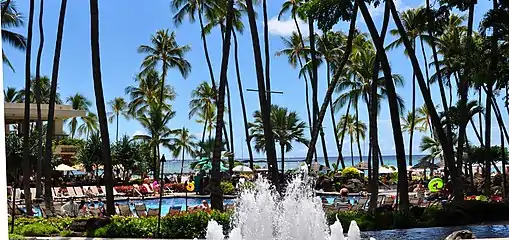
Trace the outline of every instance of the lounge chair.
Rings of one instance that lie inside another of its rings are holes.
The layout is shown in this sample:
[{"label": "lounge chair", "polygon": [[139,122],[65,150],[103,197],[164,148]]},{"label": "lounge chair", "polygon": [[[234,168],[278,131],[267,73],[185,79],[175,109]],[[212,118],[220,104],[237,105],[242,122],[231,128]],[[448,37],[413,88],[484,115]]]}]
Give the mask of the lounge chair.
[{"label": "lounge chair", "polygon": [[390,197],[386,197],[383,202],[382,206],[387,206],[392,207],[394,203],[394,198]]},{"label": "lounge chair", "polygon": [[155,193],[154,192],[149,185],[150,184],[143,184],[143,185],[146,189],[148,194],[150,195],[154,195]]},{"label": "lounge chair", "polygon": [[53,199],[56,201],[61,201],[65,200],[69,198],[69,196],[65,196],[63,193],[59,194],[59,189],[61,188],[57,187],[53,187],[52,189]]},{"label": "lounge chair", "polygon": [[71,197],[75,198],[79,198],[78,197],[76,193],[74,188],[72,187],[66,187],[68,195]]},{"label": "lounge chair", "polygon": [[98,197],[102,196],[106,196],[105,195],[104,193],[100,193],[97,187],[98,186],[90,186],[91,189],[93,194]]},{"label": "lounge chair", "polygon": [[123,216],[129,217],[133,216],[133,214],[128,204],[119,204],[118,207],[120,215]]},{"label": "lounge chair", "polygon": [[368,199],[369,198],[361,197],[357,203],[353,205],[351,210],[360,210],[364,209],[365,206]]},{"label": "lounge chair", "polygon": [[142,203],[143,204],[136,204],[135,207],[135,212],[138,217],[146,217],[147,215],[147,210],[146,205]]},{"label": "lounge chair", "polygon": [[[115,188],[113,186],[113,192],[114,196],[125,196],[125,193],[121,193],[117,192]],[[101,186],[101,188],[104,194],[105,193],[106,195],[106,190],[105,186]]]},{"label": "lounge chair", "polygon": [[84,198],[89,197],[85,195],[81,187],[74,187],[75,192],[77,197],[80,198]]},{"label": "lounge chair", "polygon": [[159,216],[159,209],[155,208],[156,209],[151,208],[149,210],[148,208],[147,215],[149,217]]},{"label": "lounge chair", "polygon": [[32,200],[36,199],[36,188],[30,188],[31,198]]},{"label": "lounge chair", "polygon": [[172,214],[178,213],[181,212],[182,206],[173,206],[169,208],[171,209],[170,210],[169,213]]}]

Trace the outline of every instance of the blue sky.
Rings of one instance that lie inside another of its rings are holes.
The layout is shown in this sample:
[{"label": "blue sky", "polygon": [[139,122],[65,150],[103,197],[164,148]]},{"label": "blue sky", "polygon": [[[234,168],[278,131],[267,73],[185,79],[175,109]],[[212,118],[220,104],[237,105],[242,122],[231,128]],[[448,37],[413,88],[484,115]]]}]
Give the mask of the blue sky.
[{"label": "blue sky", "polygon": [[[201,81],[210,81],[201,42],[199,24],[186,21],[177,28],[172,20],[173,13],[168,0],[154,0],[132,5],[132,1],[99,1],[101,66],[105,100],[108,101],[116,97],[126,97],[124,91],[125,87],[134,84],[133,76],[140,70],[140,64],[144,56],[137,53],[137,47],[142,44],[148,44],[151,35],[159,29],[166,28],[176,32],[178,44],[189,44],[193,50],[186,55],[192,66],[192,71],[187,79],[183,79],[177,71],[173,70],[168,73],[167,82],[174,86],[178,95],[174,103],[174,109],[178,114],[169,124],[174,128],[188,127],[196,136],[201,136],[202,127],[192,119],[188,119],[188,104],[191,92]],[[83,94],[95,103],[91,66],[89,1],[68,1],[60,66],[58,90],[63,99],[78,92]],[[293,21],[287,18],[277,21],[277,16],[283,0],[270,0],[268,4],[269,25],[270,31],[271,74],[272,90],[284,91],[284,95],[274,95],[272,102],[298,112],[302,119],[307,121],[304,93],[304,81],[298,78],[298,72],[289,65],[285,57],[275,57],[274,53],[283,48],[280,37],[290,35],[295,28]],[[44,16],[45,44],[42,59],[41,71],[43,75],[51,75],[57,24],[60,6],[60,1],[45,1]],[[239,50],[241,73],[244,88],[256,88],[256,78],[249,27],[245,18],[245,33],[239,36]],[[404,56],[402,48],[389,52],[393,73],[402,74],[406,81],[405,86],[396,90],[405,99],[408,111],[411,106],[411,90],[412,70],[408,58]],[[232,81],[230,85],[231,93],[236,157],[248,157],[245,145],[238,86]],[[4,48],[16,70],[15,73],[4,66],[4,87],[11,86],[22,89],[24,82],[24,54],[6,45]],[[386,102],[384,103],[379,118],[379,132],[381,152],[385,155],[394,155],[394,147],[391,124]],[[221,55],[221,41],[218,28],[207,38],[215,76],[218,80]],[[329,156],[337,156],[331,121],[328,116],[324,121],[327,146]],[[119,133],[131,135],[145,131],[135,120],[121,119]],[[244,91],[249,116],[259,108],[257,93]],[[491,3],[487,1],[481,1],[476,7],[475,21],[476,26],[486,11],[490,9]],[[397,0],[396,5],[399,11],[424,4],[422,0]],[[35,72],[36,49],[39,43],[38,26],[34,23],[34,33],[32,59],[32,74]],[[326,87],[325,70],[319,69],[319,98],[321,103]],[[380,28],[384,6],[370,9],[375,22]],[[16,1],[18,8],[28,21],[28,1]],[[287,156],[304,156],[307,149],[303,146],[296,146]],[[497,145],[500,141],[498,125],[494,125],[493,130],[492,142]],[[231,57],[228,78],[235,80],[234,61]],[[416,133],[413,147],[415,153],[419,153],[418,147],[422,134]],[[359,118],[367,123],[367,110],[361,105]],[[438,87],[434,86],[432,90],[434,103],[439,104]],[[368,32],[363,20],[360,16],[357,27],[364,32]],[[261,13],[257,23],[261,40],[263,38]],[[115,124],[109,124],[110,138],[114,141]],[[348,136],[343,151],[343,155],[350,155]],[[346,30],[347,25],[341,22],[334,27],[335,30]],[[418,88],[417,89],[417,106],[424,104]],[[362,143],[363,156],[368,148],[367,140]],[[477,144],[473,131],[469,129],[470,139]],[[409,150],[408,137],[405,133],[405,148]],[[301,29],[307,34],[307,25],[302,23]],[[321,147],[317,144],[318,156],[322,155]],[[26,34],[26,29],[15,29],[15,31]],[[39,10],[38,1],[35,14],[37,20]],[[393,36],[388,36],[386,43],[393,41]],[[419,50],[418,56],[422,66],[423,60]],[[390,28],[396,28],[391,19]],[[263,157],[263,153],[254,153],[259,157]],[[336,113],[338,119],[343,112]],[[431,51],[427,49],[429,57]]]}]

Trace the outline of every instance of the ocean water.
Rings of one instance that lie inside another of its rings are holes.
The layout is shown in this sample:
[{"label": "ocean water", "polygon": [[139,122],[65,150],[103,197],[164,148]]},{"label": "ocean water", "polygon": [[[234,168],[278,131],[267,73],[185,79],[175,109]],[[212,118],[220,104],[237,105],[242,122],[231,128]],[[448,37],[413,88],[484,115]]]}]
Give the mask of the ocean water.
[{"label": "ocean water", "polygon": [[[180,173],[181,164],[182,164],[181,160],[167,160],[164,167],[164,173]],[[289,158],[285,158],[285,170],[295,169],[305,162],[305,157],[293,157]],[[352,166],[352,161],[354,165],[358,164],[361,160],[359,156],[354,156],[353,159],[349,156],[343,156],[346,167]],[[392,155],[388,155],[386,156],[382,156],[383,164],[396,166],[396,156]],[[267,163],[265,158],[254,158],[254,164],[258,165],[262,168],[267,168]],[[189,167],[190,163],[194,162],[196,160],[192,160],[184,160],[184,172],[186,173],[190,171]],[[425,155],[412,155],[412,161],[414,165]],[[329,156],[328,158],[330,164],[337,163],[338,156]],[[236,159],[237,161],[241,161],[247,166],[249,166],[249,159]],[[318,161],[321,165],[325,165],[325,159],[322,157],[318,157]],[[366,161],[367,160],[367,156],[363,156],[363,160]],[[281,163],[282,162],[278,161],[279,165],[279,169],[281,169]],[[407,157],[407,166],[408,164],[408,155]],[[341,166],[341,164],[338,165]]]}]

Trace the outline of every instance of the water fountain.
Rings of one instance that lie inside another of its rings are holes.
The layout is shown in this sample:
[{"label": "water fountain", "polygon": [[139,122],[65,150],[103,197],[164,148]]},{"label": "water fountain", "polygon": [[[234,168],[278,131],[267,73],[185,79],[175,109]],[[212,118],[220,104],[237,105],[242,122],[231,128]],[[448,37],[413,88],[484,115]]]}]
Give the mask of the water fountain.
[{"label": "water fountain", "polygon": [[[236,207],[232,222],[232,229],[226,239],[233,240],[259,240],[263,239],[282,240],[361,240],[359,227],[355,221],[351,222],[346,239],[343,232],[343,228],[340,222],[337,218],[335,223],[329,227],[326,222],[326,216],[320,198],[313,195],[313,191],[307,180],[307,175],[303,175],[306,177],[296,177],[289,184],[286,189],[284,196],[280,197],[272,188],[267,179],[259,178],[255,183],[255,188],[244,190],[236,201]],[[208,223],[206,238],[208,240],[224,240],[223,229],[216,221],[212,220]]]}]

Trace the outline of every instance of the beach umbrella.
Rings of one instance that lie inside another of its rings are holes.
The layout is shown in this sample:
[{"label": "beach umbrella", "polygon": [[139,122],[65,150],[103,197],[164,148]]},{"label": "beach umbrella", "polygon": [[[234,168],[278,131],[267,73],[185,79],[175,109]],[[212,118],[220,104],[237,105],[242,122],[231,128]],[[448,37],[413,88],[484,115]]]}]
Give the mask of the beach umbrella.
[{"label": "beach umbrella", "polygon": [[61,164],[57,166],[54,170],[56,171],[60,171],[64,172],[69,171],[75,171],[76,169],[70,166],[63,164]]},{"label": "beach umbrella", "polygon": [[397,172],[397,170],[389,167],[388,167],[383,166],[379,168],[379,174],[389,174]]},{"label": "beach umbrella", "polygon": [[421,161],[413,166],[412,165],[412,169],[438,169],[441,167],[436,164],[432,163],[428,161]]},{"label": "beach umbrella", "polygon": [[361,170],[368,170],[368,166],[367,162],[362,161],[360,162],[354,166],[356,169]]},{"label": "beach umbrella", "polygon": [[239,166],[236,166],[232,169],[234,173],[235,172],[252,172],[254,171],[250,168],[246,166],[241,165],[237,165]]}]

